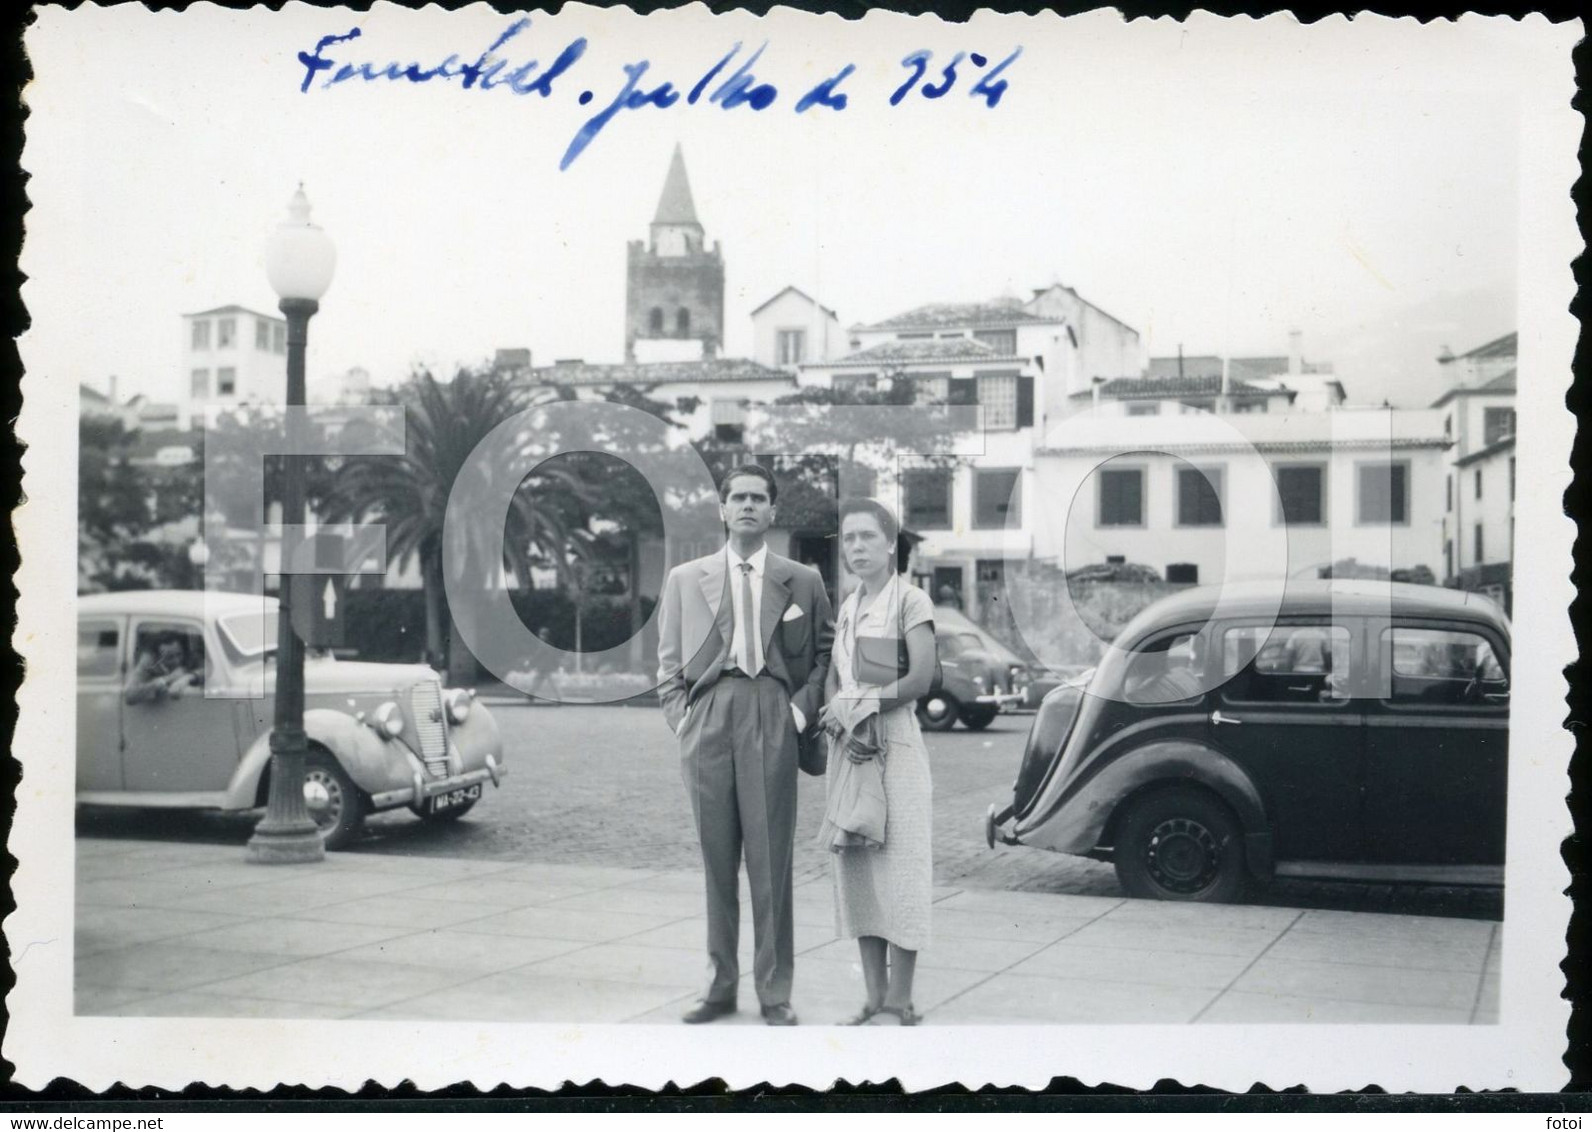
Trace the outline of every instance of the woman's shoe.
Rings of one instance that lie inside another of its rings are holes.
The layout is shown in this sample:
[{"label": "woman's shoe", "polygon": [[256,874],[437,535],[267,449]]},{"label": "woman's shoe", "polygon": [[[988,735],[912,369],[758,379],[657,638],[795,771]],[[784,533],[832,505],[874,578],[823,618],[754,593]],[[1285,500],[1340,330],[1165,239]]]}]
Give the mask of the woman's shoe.
[{"label": "woman's shoe", "polygon": [[845,1026],[859,1026],[868,1024],[875,1015],[880,1012],[882,1008],[865,1005],[858,1014],[840,1023]]},{"label": "woman's shoe", "polygon": [[874,1013],[888,1014],[897,1018],[900,1026],[917,1026],[921,1021],[922,1017],[911,1004],[901,1007],[882,1006]]}]

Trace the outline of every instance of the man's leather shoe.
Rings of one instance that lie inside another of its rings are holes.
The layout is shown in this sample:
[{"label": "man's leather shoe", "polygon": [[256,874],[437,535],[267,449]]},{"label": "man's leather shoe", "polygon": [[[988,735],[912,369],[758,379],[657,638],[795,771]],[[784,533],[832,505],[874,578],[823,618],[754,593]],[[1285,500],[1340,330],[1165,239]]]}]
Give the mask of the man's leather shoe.
[{"label": "man's leather shoe", "polygon": [[792,1026],[797,1025],[797,1017],[791,1006],[787,1003],[771,1005],[764,1005],[761,1009],[762,1016],[766,1024],[773,1026]]},{"label": "man's leather shoe", "polygon": [[735,1001],[715,1002],[708,1000],[699,1000],[682,1015],[682,1022],[689,1024],[700,1024],[710,1022],[726,1015],[735,1013],[737,1008]]}]

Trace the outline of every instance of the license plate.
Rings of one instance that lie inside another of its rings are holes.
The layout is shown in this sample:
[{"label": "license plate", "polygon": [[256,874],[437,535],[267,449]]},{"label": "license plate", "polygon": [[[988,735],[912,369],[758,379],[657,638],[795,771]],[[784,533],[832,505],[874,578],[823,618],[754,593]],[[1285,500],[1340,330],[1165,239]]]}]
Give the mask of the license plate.
[{"label": "license plate", "polygon": [[455,808],[480,798],[482,794],[482,785],[478,783],[465,787],[461,787],[429,797],[427,801],[428,812],[435,814]]}]

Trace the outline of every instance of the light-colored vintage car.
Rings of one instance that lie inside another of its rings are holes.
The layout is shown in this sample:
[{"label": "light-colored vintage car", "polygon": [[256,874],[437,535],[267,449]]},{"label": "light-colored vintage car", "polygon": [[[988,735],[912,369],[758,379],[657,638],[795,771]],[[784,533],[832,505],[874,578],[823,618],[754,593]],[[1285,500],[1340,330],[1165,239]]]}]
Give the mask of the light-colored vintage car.
[{"label": "light-colored vintage car", "polygon": [[[77,722],[77,799],[80,804],[245,811],[263,806],[267,800],[277,627],[276,599],[195,591],[136,591],[82,596],[78,599]],[[490,713],[465,689],[444,689],[437,673],[423,665],[350,662],[312,651],[305,662],[305,726],[310,746],[304,788],[306,802],[330,849],[356,838],[367,813],[407,806],[426,820],[454,820],[468,811],[482,795],[486,783],[498,784],[506,772],[498,728]]]}]

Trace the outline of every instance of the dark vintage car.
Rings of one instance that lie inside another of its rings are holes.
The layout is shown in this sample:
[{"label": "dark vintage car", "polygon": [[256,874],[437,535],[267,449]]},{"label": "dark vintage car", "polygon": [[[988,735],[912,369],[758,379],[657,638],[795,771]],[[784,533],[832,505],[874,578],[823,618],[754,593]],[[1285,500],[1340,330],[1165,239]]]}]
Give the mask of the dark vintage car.
[{"label": "dark vintage car", "polygon": [[916,709],[920,725],[927,730],[948,731],[959,721],[974,731],[988,726],[1000,712],[1014,710],[1028,703],[1026,688],[1029,672],[1027,664],[975,622],[950,606],[936,606],[933,611],[937,652],[943,676],[942,687],[921,698]]},{"label": "dark vintage car", "polygon": [[1504,864],[1511,626],[1498,605],[1481,595],[1391,582],[1311,580],[1194,588],[1155,603],[1128,624],[1086,685],[1063,685],[1046,696],[1034,720],[1009,804],[988,808],[985,838],[1111,861],[1129,895],[1181,900],[1233,900],[1251,883],[1278,876],[1501,885]]},{"label": "dark vintage car", "polygon": [[[83,596],[78,599],[77,798],[79,804],[244,811],[265,805],[269,767],[277,619],[275,598],[196,591],[140,591]],[[306,659],[304,725],[311,744],[303,795],[329,849],[356,838],[366,813],[407,806],[426,820],[456,820],[506,773],[498,729],[489,712],[465,689],[444,689],[437,673],[422,665],[351,662],[315,654]]]}]

